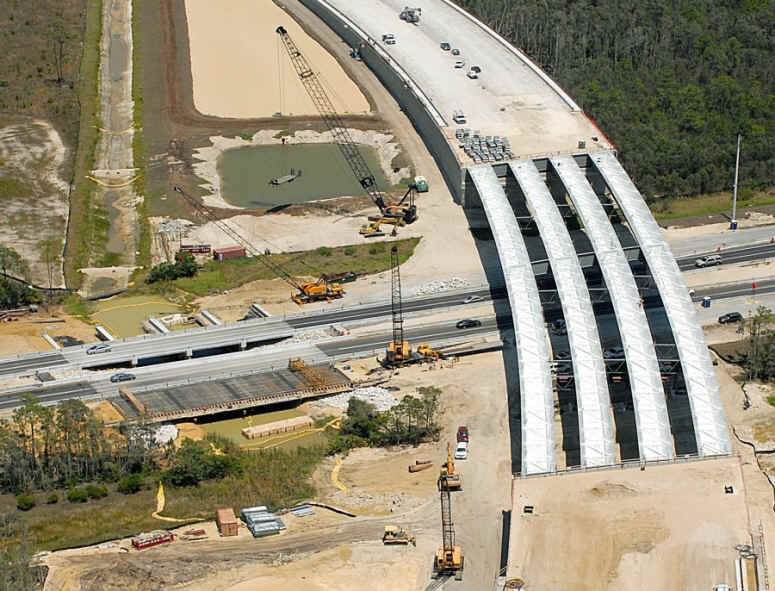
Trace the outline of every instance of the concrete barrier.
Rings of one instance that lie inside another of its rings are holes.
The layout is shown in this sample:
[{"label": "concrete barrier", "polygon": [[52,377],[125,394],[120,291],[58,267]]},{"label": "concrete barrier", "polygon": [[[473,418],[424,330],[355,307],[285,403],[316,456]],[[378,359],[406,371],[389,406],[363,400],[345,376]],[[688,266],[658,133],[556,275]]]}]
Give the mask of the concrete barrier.
[{"label": "concrete barrier", "polygon": [[220,319],[219,319],[213,314],[206,310],[201,310],[201,315],[205,318],[211,323],[216,326],[220,326],[223,324]]},{"label": "concrete barrier", "polygon": [[95,328],[96,336],[102,341],[109,341],[107,342],[115,341],[115,339],[104,327],[100,325],[96,325]]},{"label": "concrete barrier", "polygon": [[461,167],[452,148],[443,133],[441,128],[447,126],[446,121],[414,81],[378,44],[376,40],[372,38],[348,18],[324,0],[299,0],[320,18],[351,47],[358,49],[362,60],[375,74],[395,99],[412,122],[436,161],[456,202],[462,205],[464,179]]}]

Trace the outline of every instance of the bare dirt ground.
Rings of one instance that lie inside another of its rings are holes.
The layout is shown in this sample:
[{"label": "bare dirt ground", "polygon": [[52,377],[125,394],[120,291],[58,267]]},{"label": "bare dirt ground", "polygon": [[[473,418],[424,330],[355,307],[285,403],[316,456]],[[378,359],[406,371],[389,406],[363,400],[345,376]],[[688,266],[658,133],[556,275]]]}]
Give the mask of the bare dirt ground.
[{"label": "bare dirt ground", "polygon": [[[412,449],[380,450],[374,449],[356,450],[343,459],[338,478],[348,491],[340,491],[331,481],[332,460],[321,465],[312,477],[319,491],[316,499],[352,509],[360,517],[348,518],[317,509],[314,518],[284,517],[288,529],[279,536],[255,540],[243,532],[236,538],[217,538],[211,524],[205,524],[209,539],[195,544],[182,541],[143,552],[119,552],[119,546],[128,546],[127,539],[113,546],[56,552],[45,558],[52,569],[46,583],[46,591],[119,589],[140,590],[171,588],[199,591],[285,590],[299,587],[316,590],[361,591],[368,580],[368,588],[396,591],[424,589],[428,582],[433,553],[441,540],[439,504],[435,482],[447,441],[453,441],[458,424],[467,424],[471,432],[472,452],[468,460],[456,462],[456,469],[462,474],[464,490],[452,497],[458,543],[467,550],[465,582],[458,589],[487,589],[498,566],[501,510],[508,508],[510,473],[508,428],[501,355],[493,352],[431,369],[427,366],[400,370],[390,383],[400,388],[398,395],[414,392],[419,385],[436,385],[442,389],[442,433],[439,441]],[[394,523],[408,526],[417,537],[417,547],[385,547],[379,542],[384,525]],[[407,465],[418,458],[433,460],[433,468],[416,474],[408,474]],[[353,369],[362,373],[373,367],[373,361],[362,360]],[[482,383],[478,369],[493,377]]]},{"label": "bare dirt ground", "polygon": [[[38,243],[42,240],[50,238],[63,242],[65,234],[68,212],[68,195],[69,185],[59,176],[66,154],[66,149],[58,133],[48,122],[29,118],[2,116],[0,120],[0,219],[0,244],[12,247],[29,263],[33,283],[48,287],[48,265],[42,260]],[[52,265],[52,286],[57,287],[65,285],[60,262]]]},{"label": "bare dirt ground", "polygon": [[[64,336],[69,336],[87,342],[93,342],[97,340],[94,334],[94,327],[74,317],[67,315],[59,308],[52,308],[50,312],[43,311],[25,316],[14,322],[0,322],[0,356],[7,356],[36,351],[52,350],[52,346],[47,341],[43,339],[42,334],[46,333],[53,338]],[[50,322],[51,319],[62,320],[65,322]]]},{"label": "bare dirt ground", "polygon": [[327,51],[302,31],[301,27],[271,0],[232,0],[227,7],[204,0],[186,0],[195,107],[202,113],[221,117],[238,118],[272,117],[276,112],[291,116],[317,114],[317,110],[305,91],[275,31],[278,25],[283,25],[300,50],[324,81],[337,111],[341,113],[362,113],[370,111],[368,101]]}]

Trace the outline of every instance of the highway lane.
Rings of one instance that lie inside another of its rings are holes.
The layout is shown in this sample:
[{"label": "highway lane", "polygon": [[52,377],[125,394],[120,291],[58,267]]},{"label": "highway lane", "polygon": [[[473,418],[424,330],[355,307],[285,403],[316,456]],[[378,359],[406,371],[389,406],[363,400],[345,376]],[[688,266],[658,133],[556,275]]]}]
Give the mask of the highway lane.
[{"label": "highway lane", "polygon": [[[61,351],[30,354],[0,360],[0,376],[31,373],[39,369],[68,365],[87,367],[102,365],[117,365],[159,357],[184,355],[188,352],[196,353],[204,350],[239,346],[242,341],[253,343],[268,339],[279,339],[291,335],[293,330],[372,319],[384,318],[390,315],[390,302],[378,302],[373,304],[290,315],[284,318],[256,319],[215,327],[178,331],[165,335],[148,335],[111,342],[112,351],[106,354],[86,355],[86,346],[65,348]],[[413,313],[463,305],[465,297],[476,296],[485,301],[505,298],[505,289],[501,287],[481,287],[452,294],[439,294],[416,298],[409,298],[404,301],[404,313]],[[768,242],[749,246],[732,248],[722,251],[722,265],[758,260],[775,255],[775,245]],[[726,286],[721,289],[702,290],[694,295],[697,301],[707,294],[717,299],[745,295],[746,283],[734,288]],[[703,254],[678,259],[679,267],[685,270],[695,269],[694,260]],[[757,293],[767,293],[768,281],[761,281]]]}]

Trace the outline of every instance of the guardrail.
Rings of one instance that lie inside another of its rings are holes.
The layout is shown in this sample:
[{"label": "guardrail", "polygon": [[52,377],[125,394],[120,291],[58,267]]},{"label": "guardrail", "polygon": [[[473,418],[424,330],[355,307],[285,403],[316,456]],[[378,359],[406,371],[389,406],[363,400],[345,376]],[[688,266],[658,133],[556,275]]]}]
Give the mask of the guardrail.
[{"label": "guardrail", "polygon": [[584,466],[577,466],[567,467],[563,470],[545,473],[524,475],[518,472],[512,474],[514,478],[527,479],[558,476],[562,475],[623,469],[639,468],[643,471],[648,467],[663,465],[713,460],[728,457],[739,457],[739,452],[730,454],[707,456],[685,455],[672,458],[649,461],[637,460],[626,460],[619,463],[601,466],[590,467]]}]

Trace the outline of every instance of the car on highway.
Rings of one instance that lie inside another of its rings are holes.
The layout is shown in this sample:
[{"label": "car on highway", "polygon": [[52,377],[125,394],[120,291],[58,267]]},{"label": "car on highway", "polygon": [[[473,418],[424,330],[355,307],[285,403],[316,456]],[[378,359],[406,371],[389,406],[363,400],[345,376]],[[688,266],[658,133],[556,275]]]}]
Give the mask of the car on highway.
[{"label": "car on highway", "polygon": [[465,298],[463,301],[464,304],[469,304],[471,303],[483,301],[483,297],[475,295],[473,295]]},{"label": "car on highway", "polygon": [[458,48],[454,48],[451,50],[451,54],[456,56],[460,55],[460,51]]},{"label": "car on highway", "polygon": [[719,265],[722,263],[722,259],[721,255],[715,254],[711,254],[699,258],[695,260],[695,266],[699,268],[710,266]]},{"label": "car on highway", "polygon": [[469,432],[467,426],[459,426],[457,432],[457,442],[469,442]]},{"label": "car on highway", "polygon": [[396,43],[395,37],[393,34],[387,33],[389,34],[383,34],[382,39],[385,44],[391,45]]},{"label": "car on highway", "polygon": [[457,322],[456,327],[460,329],[472,328],[481,326],[481,321],[473,319],[464,319]]},{"label": "car on highway", "polygon": [[603,351],[603,357],[606,359],[620,359],[624,358],[624,348],[620,346],[617,346],[608,348]]},{"label": "car on highway", "polygon": [[86,354],[89,355],[110,352],[112,347],[106,343],[100,343],[91,346],[86,349]]},{"label": "car on highway", "polygon": [[569,351],[560,350],[562,351],[558,351],[554,352],[554,358],[557,360],[568,360],[572,357]]},{"label": "car on highway", "polygon": [[454,459],[461,460],[466,459],[468,454],[468,445],[469,445],[467,441],[462,441],[457,444],[457,447],[454,455]]},{"label": "car on highway", "polygon": [[446,42],[441,42],[440,45],[441,49],[445,51],[447,51],[451,50],[451,46],[450,43]]},{"label": "car on highway", "polygon": [[732,312],[721,315],[718,319],[718,322],[721,324],[740,322],[743,320],[742,314],[738,312]]},{"label": "car on highway", "polygon": [[466,75],[471,79],[477,79],[479,74],[472,69],[470,69],[467,73]]},{"label": "car on highway", "polygon": [[454,68],[459,69],[463,68],[466,64],[465,60],[460,59],[462,60],[456,60],[454,64]]},{"label": "car on highway", "polygon": [[125,372],[122,372],[114,374],[109,378],[112,383],[117,383],[134,380],[136,379],[136,376],[133,374]]}]

